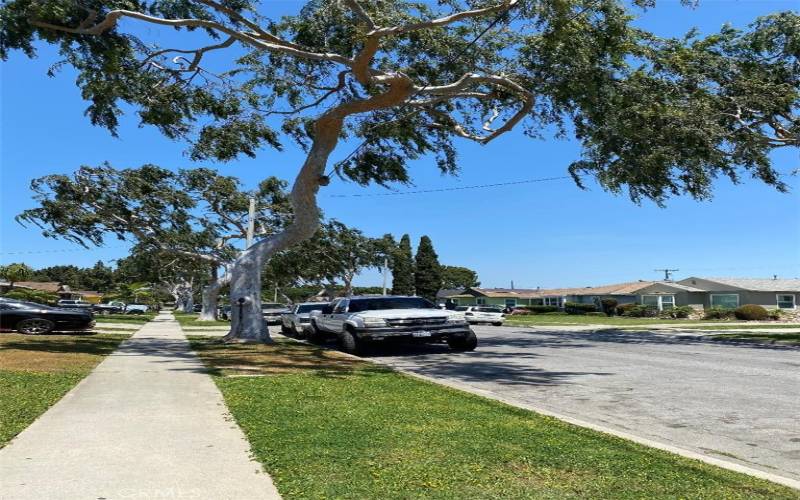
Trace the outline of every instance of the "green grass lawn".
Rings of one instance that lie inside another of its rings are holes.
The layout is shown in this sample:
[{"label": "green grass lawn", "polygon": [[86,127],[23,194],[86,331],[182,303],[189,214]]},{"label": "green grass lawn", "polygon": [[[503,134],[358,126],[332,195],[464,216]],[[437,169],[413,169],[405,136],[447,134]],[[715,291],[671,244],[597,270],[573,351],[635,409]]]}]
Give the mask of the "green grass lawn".
[{"label": "green grass lawn", "polygon": [[544,325],[548,326],[557,325],[600,325],[633,326],[666,323],[680,325],[684,323],[699,323],[695,320],[691,320],[647,318],[632,318],[615,316],[611,317],[603,316],[569,315],[565,314],[537,314],[533,315],[510,315],[506,317],[506,324],[510,326],[521,325],[533,325],[531,326]]},{"label": "green grass lawn", "polygon": [[198,321],[199,313],[192,313],[174,312],[175,317],[182,327],[186,327],[221,326],[230,326],[230,322],[221,320],[213,321]]},{"label": "green grass lawn", "polygon": [[95,319],[97,323],[124,323],[143,324],[155,318],[156,314],[143,314],[139,315],[127,314],[112,314],[110,315],[95,315]]},{"label": "green grass lawn", "polygon": [[695,330],[724,330],[747,329],[774,329],[778,330],[783,329],[800,329],[800,324],[788,324],[784,323],[768,324],[759,324],[737,323],[738,324],[726,325],[706,325],[696,326],[692,325],[685,327]]},{"label": "green grass lawn", "polygon": [[714,340],[744,340],[769,343],[792,345],[800,346],[800,334],[792,333],[777,334],[759,333],[734,333],[732,334],[726,334],[710,336],[708,337]]},{"label": "green grass lawn", "polygon": [[74,334],[31,336],[16,334],[0,334],[0,448],[6,444],[57,401],[96,366],[104,356],[112,352],[127,335],[119,334]]},{"label": "green grass lawn", "polygon": [[272,476],[283,498],[403,498],[472,499],[495,498],[607,498],[611,499],[656,498],[706,498],[711,499],[798,498],[798,493],[785,487],[650,448],[483,398],[429,383],[313,346],[280,341],[273,345],[251,344],[222,344],[210,338],[192,336],[192,346],[210,368],[232,414],[247,436],[254,454]]},{"label": "green grass lawn", "polygon": [[706,324],[710,322],[716,323],[722,321],[718,320],[663,319],[659,318],[640,318],[575,315],[559,314],[540,314],[536,315],[527,315],[507,316],[505,324],[509,326],[547,326],[570,325],[597,325],[627,327],[638,327],[652,325],[669,325],[697,329],[724,329],[747,328],[800,328],[800,324],[777,323],[773,324],[756,324],[738,321],[731,321],[730,324],[716,326]]}]

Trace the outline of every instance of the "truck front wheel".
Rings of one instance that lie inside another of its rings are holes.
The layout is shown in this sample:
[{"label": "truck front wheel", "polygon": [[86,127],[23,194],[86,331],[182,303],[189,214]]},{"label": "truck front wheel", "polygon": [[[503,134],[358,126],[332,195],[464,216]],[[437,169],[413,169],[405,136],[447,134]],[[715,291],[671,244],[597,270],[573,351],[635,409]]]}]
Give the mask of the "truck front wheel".
[{"label": "truck front wheel", "polygon": [[357,339],[353,333],[348,330],[346,330],[339,334],[339,341],[341,349],[345,352],[349,354],[358,355],[362,354],[363,350],[362,342]]},{"label": "truck front wheel", "polygon": [[451,349],[459,351],[472,351],[476,349],[478,342],[477,336],[471,329],[467,336],[448,339],[448,344]]},{"label": "truck front wheel", "polygon": [[323,335],[317,326],[315,322],[312,322],[306,333],[306,338],[309,342],[317,344],[318,343],[322,343],[323,339]]}]

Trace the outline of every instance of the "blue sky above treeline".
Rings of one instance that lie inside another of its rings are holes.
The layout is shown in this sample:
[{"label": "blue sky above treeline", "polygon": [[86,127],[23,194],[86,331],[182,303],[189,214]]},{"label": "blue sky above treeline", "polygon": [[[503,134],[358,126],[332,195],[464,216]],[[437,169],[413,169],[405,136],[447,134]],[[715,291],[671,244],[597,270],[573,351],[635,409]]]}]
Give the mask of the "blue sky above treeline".
[{"label": "blue sky above treeline", "polygon": [[[578,189],[569,179],[486,188],[394,196],[336,196],[386,193],[380,186],[362,187],[335,179],[319,196],[325,214],[374,236],[409,233],[415,244],[424,233],[431,237],[442,263],[475,268],[484,286],[508,286],[512,279],[517,287],[581,286],[639,279],[659,279],[656,268],[677,268],[676,278],[691,276],[800,277],[800,183],[796,176],[785,178],[793,190],[786,195],[746,177],[737,187],[724,178],[716,181],[714,199],[699,203],[687,197],[674,198],[662,209],[647,201],[638,207],[625,196],[613,196],[590,182],[586,191]],[[291,181],[303,157],[290,143],[282,154],[265,148],[257,159],[242,159],[225,164],[193,163],[184,155],[185,145],[164,138],[153,128],[139,128],[132,113],[122,123],[118,139],[93,125],[82,115],[86,106],[74,84],[74,74],[68,68],[50,79],[44,73],[59,57],[52,48],[41,46],[39,59],[29,60],[17,53],[2,65],[0,170],[0,263],[23,261],[35,267],[63,264],[88,266],[99,260],[110,262],[127,254],[127,243],[110,239],[104,248],[84,250],[68,241],[45,239],[36,227],[23,228],[14,221],[15,214],[34,205],[28,186],[32,178],[54,173],[70,173],[81,165],[96,165],[106,160],[117,167],[135,167],[149,162],[172,169],[208,166],[240,178],[247,188],[271,174]],[[419,160],[411,166],[414,187],[397,186],[400,191],[463,187],[565,176],[567,166],[580,156],[579,143],[569,140],[532,140],[515,131],[482,148],[466,141],[460,142],[460,176],[442,177],[431,160]],[[795,1],[702,0],[697,10],[684,7],[677,1],[660,1],[655,9],[639,13],[637,24],[663,36],[680,36],[695,26],[704,34],[717,31],[725,22],[742,28],[759,16],[798,7]],[[786,149],[772,155],[777,170],[787,173],[798,168],[798,150]],[[367,271],[357,281],[358,286],[380,284],[378,273]],[[292,12],[301,2],[269,2],[279,13]],[[333,156],[334,161],[345,157],[353,145],[342,144]]]}]

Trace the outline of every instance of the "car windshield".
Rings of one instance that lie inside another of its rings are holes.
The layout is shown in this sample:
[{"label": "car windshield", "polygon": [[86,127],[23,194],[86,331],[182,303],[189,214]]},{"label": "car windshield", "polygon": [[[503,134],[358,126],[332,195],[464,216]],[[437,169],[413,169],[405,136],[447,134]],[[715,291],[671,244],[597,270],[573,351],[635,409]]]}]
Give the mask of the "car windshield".
[{"label": "car windshield", "polygon": [[286,307],[282,304],[274,303],[263,303],[261,307],[263,308],[261,309],[275,309],[284,308]]},{"label": "car windshield", "polygon": [[423,298],[413,297],[390,297],[382,298],[356,299],[351,299],[349,306],[349,312],[357,312],[373,310],[398,309],[436,309],[435,305],[429,301]]},{"label": "car windshield", "polygon": [[467,306],[459,306],[454,309],[456,311],[466,311],[470,308]]},{"label": "car windshield", "polygon": [[322,309],[326,304],[306,304],[302,305],[299,305],[297,309],[297,313],[305,313],[310,312],[316,310],[321,311]]},{"label": "car windshield", "polygon": [[502,310],[501,310],[497,308],[485,307],[476,308],[478,312],[495,313],[502,313]]}]

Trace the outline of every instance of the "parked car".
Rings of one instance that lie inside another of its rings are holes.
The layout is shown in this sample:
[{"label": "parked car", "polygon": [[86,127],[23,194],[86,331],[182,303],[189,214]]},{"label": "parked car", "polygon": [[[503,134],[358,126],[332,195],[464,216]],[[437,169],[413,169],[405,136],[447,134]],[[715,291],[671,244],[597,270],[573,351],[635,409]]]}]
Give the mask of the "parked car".
[{"label": "parked car", "polygon": [[312,340],[320,340],[328,336],[336,336],[343,350],[349,353],[361,353],[368,343],[395,341],[437,343],[446,342],[453,350],[474,350],[477,346],[478,340],[461,313],[439,309],[431,302],[421,297],[395,296],[382,296],[378,297],[353,297],[336,299],[320,311],[311,312],[309,333]]},{"label": "parked car", "polygon": [[495,326],[502,326],[505,319],[505,315],[500,308],[485,306],[457,306],[454,311],[462,313],[468,323],[473,324],[484,323],[491,324]]},{"label": "parked car", "polygon": [[202,304],[194,304],[193,307],[193,312],[201,312],[202,310]]},{"label": "parked car", "polygon": [[126,305],[124,302],[115,301],[111,301],[104,304],[95,304],[91,307],[94,313],[107,315],[108,314],[119,314],[124,313]]},{"label": "parked car", "polygon": [[4,331],[16,330],[20,333],[33,335],[49,333],[53,331],[79,331],[91,329],[95,324],[93,315],[89,309],[83,308],[76,308],[70,309],[49,307],[45,305],[3,298],[0,298],[0,329]]},{"label": "parked car", "polygon": [[222,306],[218,308],[218,313],[219,317],[223,320],[230,320],[231,318],[231,306],[229,305],[225,305],[227,306]]},{"label": "parked car", "polygon": [[290,312],[289,308],[286,305],[277,303],[262,303],[261,306],[263,316],[267,324],[280,324],[282,315]]},{"label": "parked car", "polygon": [[81,300],[72,300],[62,299],[57,302],[57,307],[61,308],[74,309],[92,309],[93,304],[89,302]]},{"label": "parked car", "polygon": [[125,308],[125,314],[143,314],[149,311],[150,307],[145,304],[127,304]]},{"label": "parked car", "polygon": [[302,338],[305,334],[305,329],[310,326],[310,316],[313,311],[321,311],[324,306],[328,305],[328,303],[322,302],[310,302],[306,303],[295,304],[291,307],[289,312],[281,316],[281,330],[284,335],[292,336],[296,335]]}]

